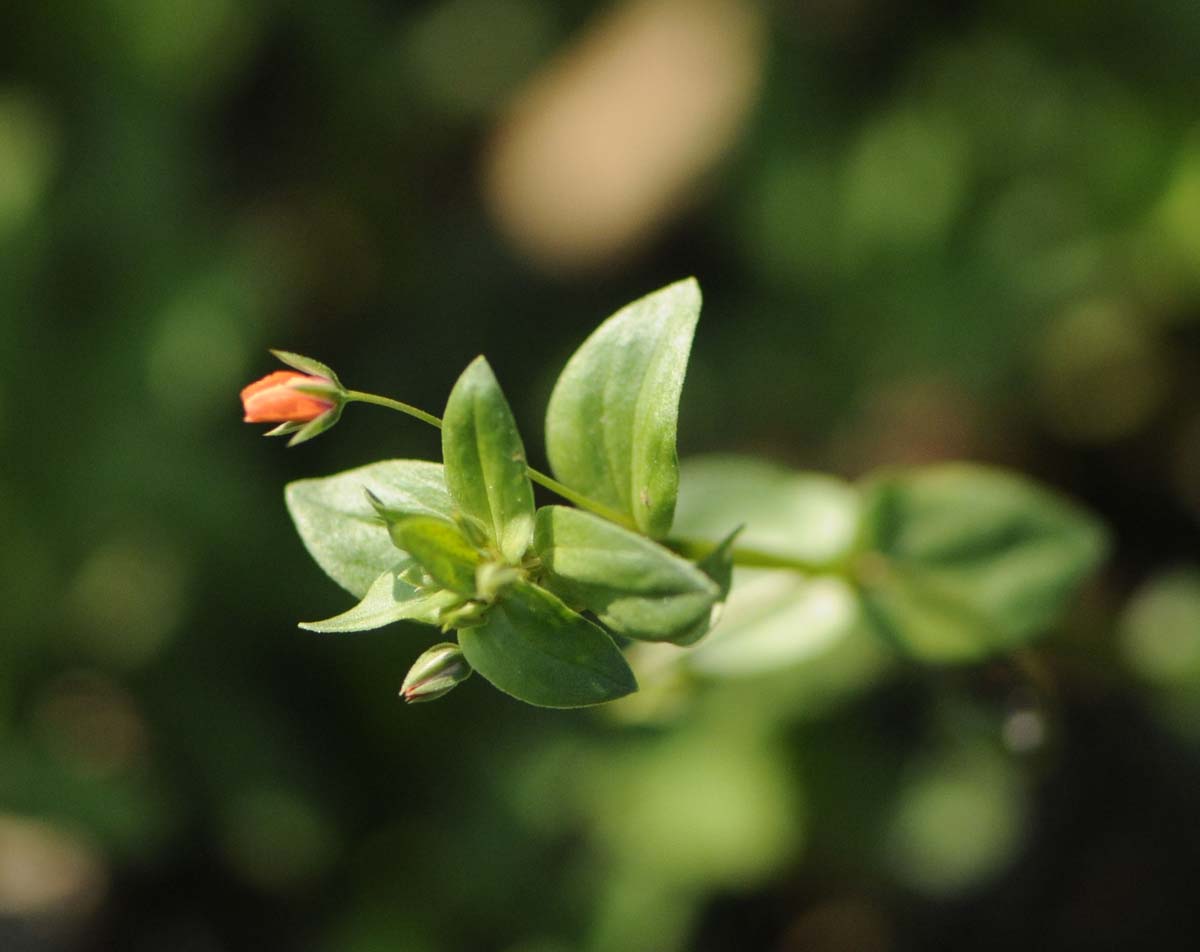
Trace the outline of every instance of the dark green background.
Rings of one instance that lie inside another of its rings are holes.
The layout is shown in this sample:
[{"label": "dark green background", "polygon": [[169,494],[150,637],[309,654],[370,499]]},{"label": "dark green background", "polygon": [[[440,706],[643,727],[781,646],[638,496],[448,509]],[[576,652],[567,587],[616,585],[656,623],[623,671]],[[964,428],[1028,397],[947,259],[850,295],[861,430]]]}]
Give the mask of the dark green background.
[{"label": "dark green background", "polygon": [[[1200,857],[1200,580],[1200,5],[1185,0],[902,3],[898,0],[780,2],[757,8],[761,83],[718,159],[687,178],[648,236],[570,268],[530,253],[497,223],[484,196],[489,149],[518,90],[588,36],[605,4],[543,0],[448,0],[442,3],[112,0],[5,3],[0,26],[0,949],[663,952],[675,950],[1193,949],[1200,938],[1194,876]],[[347,383],[439,410],[459,370],[483,351],[508,392],[534,462],[542,462],[541,415],[558,366],[598,320],[630,299],[690,273],[707,296],[681,412],[681,451],[741,451],[856,478],[878,465],[963,457],[1013,466],[1080,499],[1113,526],[1117,553],[1065,622],[1024,657],[969,669],[926,669],[865,654],[814,659],[766,678],[699,686],[679,720],[631,725],[600,712],[550,713],[515,704],[476,678],[441,703],[405,709],[395,691],[432,632],[410,626],[358,636],[314,636],[294,627],[349,605],[306,556],[282,508],[282,484],[392,456],[436,457],[436,433],[376,408],[352,408],[335,431],[291,453],[240,423],[237,389],[273,368],[266,347],[287,347],[332,363]],[[1016,715],[1043,731],[1043,743],[1022,744]]]}]

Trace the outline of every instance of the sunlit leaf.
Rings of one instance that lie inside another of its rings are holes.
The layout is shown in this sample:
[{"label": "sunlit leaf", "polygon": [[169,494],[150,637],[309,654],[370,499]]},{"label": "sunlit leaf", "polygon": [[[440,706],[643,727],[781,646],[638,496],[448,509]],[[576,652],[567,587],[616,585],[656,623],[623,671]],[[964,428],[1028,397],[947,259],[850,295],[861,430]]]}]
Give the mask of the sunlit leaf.
[{"label": "sunlit leaf", "polygon": [[510,408],[487,361],[479,356],[461,375],[448,400],[443,420],[442,441],[446,480],[452,496],[464,512],[482,523],[508,562],[517,563],[528,548],[533,532],[534,502],[532,487],[526,472],[526,459],[523,444]]},{"label": "sunlit leaf", "polygon": [[526,582],[518,582],[506,591],[489,610],[484,625],[459,631],[459,642],[470,665],[496,687],[518,699],[537,706],[563,708],[587,706],[612,700],[635,691],[637,686],[628,664],[610,637],[597,626],[571,610],[552,594]]},{"label": "sunlit leaf", "polygon": [[443,518],[417,515],[404,517],[389,523],[389,531],[395,545],[406,552],[440,585],[449,590],[467,595],[474,595],[476,588],[476,569],[482,560],[480,555],[457,525]]},{"label": "sunlit leaf", "polygon": [[337,583],[361,599],[375,581],[398,561],[397,550],[363,490],[370,491],[395,513],[433,515],[451,518],[455,510],[439,464],[413,460],[388,460],[349,470],[329,477],[300,480],[289,484],[284,491],[287,508],[305,545],[319,566]]},{"label": "sunlit leaf", "polygon": [[594,612],[604,624],[623,635],[644,640],[668,640],[692,629],[702,618],[706,619],[720,592],[716,583],[692,564],[644,536],[622,528],[595,515],[569,507],[551,506],[538,510],[535,549],[546,571],[545,586],[568,602]]},{"label": "sunlit leaf", "polygon": [[676,437],[679,400],[701,301],[699,285],[691,278],[663,288],[627,306],[605,321],[572,356],[559,378],[550,399],[546,424],[547,452],[555,475],[569,486],[625,515],[634,527],[657,538],[670,531],[678,487]]},{"label": "sunlit leaf", "polygon": [[431,591],[418,589],[403,578],[416,564],[411,558],[402,557],[398,564],[380,575],[359,603],[347,611],[323,621],[302,623],[299,627],[311,631],[323,633],[355,632],[376,629],[403,620],[411,620],[429,624],[437,624],[439,612],[459,599],[457,594],[443,590]]}]

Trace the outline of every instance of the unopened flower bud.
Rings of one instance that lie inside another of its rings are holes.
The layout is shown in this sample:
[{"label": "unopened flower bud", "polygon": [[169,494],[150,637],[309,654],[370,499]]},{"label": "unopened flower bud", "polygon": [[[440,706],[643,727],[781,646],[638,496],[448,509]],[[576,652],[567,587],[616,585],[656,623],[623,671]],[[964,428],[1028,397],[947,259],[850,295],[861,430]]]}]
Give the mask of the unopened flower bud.
[{"label": "unopened flower bud", "polygon": [[241,392],[245,415],[243,420],[250,423],[307,423],[336,407],[335,400],[319,398],[294,388],[296,384],[308,384],[314,386],[329,385],[328,379],[288,370],[280,370],[270,374],[244,388]]},{"label": "unopened flower bud", "polygon": [[469,677],[472,671],[458,645],[453,643],[441,643],[430,648],[419,657],[405,677],[400,693],[406,703],[426,702],[440,698]]}]

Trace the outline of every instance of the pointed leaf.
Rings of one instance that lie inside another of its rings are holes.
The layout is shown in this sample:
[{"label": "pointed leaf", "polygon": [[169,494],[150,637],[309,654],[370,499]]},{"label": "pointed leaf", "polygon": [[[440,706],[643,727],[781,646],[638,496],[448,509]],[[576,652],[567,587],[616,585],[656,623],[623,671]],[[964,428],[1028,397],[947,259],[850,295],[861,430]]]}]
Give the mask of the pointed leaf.
[{"label": "pointed leaf", "polygon": [[309,553],[330,578],[361,599],[380,575],[396,564],[399,556],[387,530],[363,492],[367,488],[395,513],[453,516],[454,506],[445,485],[441,464],[412,460],[388,460],[353,469],[332,476],[291,482],[285,489],[286,506]]},{"label": "pointed leaf", "polygon": [[389,530],[394,543],[410,555],[438,584],[452,591],[467,595],[474,595],[476,588],[476,569],[481,561],[481,555],[471,544],[459,527],[452,522],[441,518],[428,516],[406,516],[389,524]]},{"label": "pointed leaf", "polygon": [[636,682],[621,652],[602,629],[566,607],[558,598],[540,588],[522,580],[509,589],[489,611],[484,625],[459,631],[459,643],[471,667],[503,692],[532,705],[559,708],[581,707],[613,700],[637,690]]},{"label": "pointed leaf", "polygon": [[403,620],[411,620],[429,624],[437,624],[439,612],[461,598],[457,594],[443,590],[431,591],[418,589],[400,577],[416,564],[411,558],[404,557],[391,569],[381,574],[357,605],[345,612],[323,621],[300,623],[299,627],[306,630],[323,633],[355,632],[376,629]]},{"label": "pointed leaf", "polygon": [[443,454],[447,481],[452,496],[464,512],[480,522],[509,562],[518,563],[530,544],[533,530],[534,498],[527,472],[525,451],[510,408],[487,361],[481,356],[468,366],[455,385],[447,402],[442,429]]},{"label": "pointed leaf", "polygon": [[554,474],[570,487],[629,516],[632,525],[650,536],[663,537],[670,531],[678,487],[676,437],[679,400],[701,301],[700,288],[693,278],[675,283],[632,303],[605,321],[569,360],[552,393],[547,413],[546,447]]},{"label": "pointed leaf", "polygon": [[584,511],[552,505],[537,511],[535,548],[546,571],[544,586],[568,602],[593,611],[603,623],[618,633],[643,640],[669,640],[688,631],[707,616],[719,596],[719,586],[694,565],[651,540]]}]

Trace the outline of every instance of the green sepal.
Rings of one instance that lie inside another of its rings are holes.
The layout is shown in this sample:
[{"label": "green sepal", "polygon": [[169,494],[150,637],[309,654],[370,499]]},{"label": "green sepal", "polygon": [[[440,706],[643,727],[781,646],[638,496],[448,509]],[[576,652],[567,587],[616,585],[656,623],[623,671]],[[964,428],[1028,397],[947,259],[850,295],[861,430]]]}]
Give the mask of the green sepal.
[{"label": "green sepal", "polygon": [[625,659],[611,638],[599,627],[570,609],[551,593],[522,579],[506,590],[488,612],[483,625],[459,631],[459,643],[470,665],[494,686],[517,699],[536,706],[556,708],[583,707],[617,699],[637,690],[636,680]]},{"label": "green sepal", "polygon": [[299,422],[291,421],[287,421],[276,426],[262,435],[266,437],[273,437],[287,435],[293,433],[302,428],[306,424]]},{"label": "green sepal", "polygon": [[331,409],[326,411],[300,428],[292,437],[287,444],[288,447],[294,447],[314,438],[328,430],[339,421],[342,413],[343,405],[339,403],[334,405]]},{"label": "green sepal", "polygon": [[344,401],[345,391],[338,385],[332,382],[326,382],[314,383],[302,380],[296,380],[285,385],[290,389],[312,397],[337,403]]},{"label": "green sepal", "polygon": [[476,569],[483,557],[454,522],[436,517],[424,516],[407,516],[388,522],[388,530],[394,544],[411,556],[440,586],[463,595],[474,596],[476,589]]},{"label": "green sepal", "polygon": [[697,281],[690,278],[665,287],[621,309],[597,328],[568,361],[552,392],[546,417],[546,448],[554,475],[569,487],[629,517],[633,527],[658,539],[670,532],[679,484],[676,438],[679,401],[694,332],[702,301]]},{"label": "green sepal", "polygon": [[532,486],[528,477],[525,451],[512,412],[486,359],[480,356],[471,363],[456,382],[446,405],[441,432],[447,483],[451,493],[465,515],[478,521],[506,560],[514,564],[520,561],[529,545],[533,533],[534,500]]},{"label": "green sepal", "polygon": [[277,359],[286,365],[301,372],[311,375],[325,377],[341,388],[341,383],[335,372],[327,365],[312,358],[283,350],[271,349],[270,353]]},{"label": "green sepal", "polygon": [[334,617],[320,621],[299,623],[299,628],[320,633],[356,632],[377,629],[404,619],[429,624],[439,624],[442,611],[462,599],[458,594],[442,590],[429,591],[418,588],[405,579],[417,564],[410,558],[404,558],[391,569],[381,574],[360,602],[352,608]]},{"label": "green sepal", "polygon": [[718,585],[696,566],[653,541],[585,511],[559,506],[540,508],[536,517],[535,548],[545,573],[542,581],[546,588],[570,604],[580,606],[596,614],[604,624],[620,634],[640,640],[657,641],[671,640],[690,631],[708,616],[720,593]]}]

